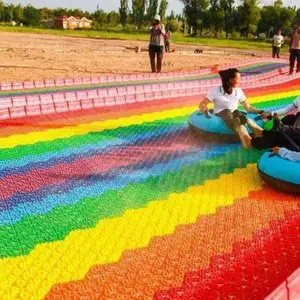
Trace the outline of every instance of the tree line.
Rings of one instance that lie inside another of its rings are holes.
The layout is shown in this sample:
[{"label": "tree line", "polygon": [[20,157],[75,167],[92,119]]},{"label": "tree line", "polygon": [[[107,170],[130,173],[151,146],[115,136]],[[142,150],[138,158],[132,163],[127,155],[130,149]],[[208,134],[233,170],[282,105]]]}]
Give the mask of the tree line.
[{"label": "tree line", "polygon": [[70,9],[60,8],[54,9],[44,8],[38,9],[30,5],[24,7],[20,5],[6,5],[0,0],[0,22],[9,22],[13,21],[30,26],[39,26],[43,21],[52,20],[60,16],[64,15],[80,17],[86,17],[94,21],[94,29],[106,29],[116,27],[122,27],[123,29],[142,30],[148,26],[154,15],[158,13],[171,31],[184,31],[188,28],[188,33],[195,36],[213,36],[218,37],[223,35],[227,37],[249,37],[263,33],[267,37],[271,37],[278,28],[282,29],[287,35],[293,26],[300,21],[300,8],[284,6],[282,0],[277,0],[271,5],[259,6],[259,0],[245,0],[241,1],[229,0],[180,0],[184,5],[183,13],[176,15],[172,12],[167,16],[168,0],[124,0],[120,0],[119,11],[105,12],[101,9],[98,9],[93,13],[79,9]]}]

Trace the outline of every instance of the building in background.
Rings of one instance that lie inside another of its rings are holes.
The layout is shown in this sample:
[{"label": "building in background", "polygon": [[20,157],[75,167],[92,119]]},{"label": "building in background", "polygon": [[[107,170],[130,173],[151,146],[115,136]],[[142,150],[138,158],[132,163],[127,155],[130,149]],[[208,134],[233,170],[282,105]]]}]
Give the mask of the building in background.
[{"label": "building in background", "polygon": [[58,28],[65,29],[69,29],[73,30],[79,28],[87,29],[91,29],[92,25],[92,21],[84,17],[83,18],[71,16],[70,17],[66,16],[62,16],[55,19],[55,27]]}]

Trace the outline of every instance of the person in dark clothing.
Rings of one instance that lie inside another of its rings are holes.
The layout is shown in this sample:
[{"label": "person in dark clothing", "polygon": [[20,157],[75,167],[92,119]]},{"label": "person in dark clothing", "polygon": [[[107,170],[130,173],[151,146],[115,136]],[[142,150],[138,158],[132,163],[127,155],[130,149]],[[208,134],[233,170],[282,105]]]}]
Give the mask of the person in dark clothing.
[{"label": "person in dark clothing", "polygon": [[257,136],[251,139],[251,146],[256,149],[261,150],[276,147],[283,147],[291,151],[300,152],[300,113],[297,113],[297,115],[293,115],[287,116],[280,121],[275,115],[274,122],[274,128],[270,131],[261,130],[261,136]]},{"label": "person in dark clothing", "polygon": [[[151,67],[152,73],[161,72],[163,56],[165,39],[164,41],[165,29],[165,28],[163,24],[161,24],[161,19],[159,15],[156,15],[152,21],[152,25],[150,29],[150,37],[149,52]],[[156,57],[157,59],[157,65],[156,62]]]},{"label": "person in dark clothing", "polygon": [[296,72],[299,73],[300,71],[300,23],[299,23],[296,30],[291,34],[290,49],[290,74],[293,74],[294,69],[296,60],[297,60],[297,67]]}]

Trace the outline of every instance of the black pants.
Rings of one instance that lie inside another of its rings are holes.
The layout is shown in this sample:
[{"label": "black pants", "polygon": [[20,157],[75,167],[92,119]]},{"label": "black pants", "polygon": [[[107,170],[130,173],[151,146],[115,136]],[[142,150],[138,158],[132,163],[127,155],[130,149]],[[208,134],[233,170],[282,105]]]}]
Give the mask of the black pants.
[{"label": "black pants", "polygon": [[170,42],[171,41],[167,40],[165,42],[165,50],[166,52],[170,52]]},{"label": "black pants", "polygon": [[[163,46],[151,46],[150,44],[149,48],[149,52],[151,67],[151,69],[153,73],[157,72],[161,72],[162,63],[163,57]],[[155,60],[157,56],[157,66]]]},{"label": "black pants", "polygon": [[293,71],[295,66],[295,62],[297,59],[297,72],[300,72],[300,50],[295,49],[291,49],[290,54],[290,70]]},{"label": "black pants", "polygon": [[280,47],[273,46],[272,49],[272,54],[273,58],[278,57],[276,58],[280,58],[279,54],[280,56]]},{"label": "black pants", "polygon": [[236,111],[232,112],[228,109],[226,109],[215,115],[223,119],[226,124],[233,132],[237,133],[238,129],[240,125],[245,125],[247,122],[247,116],[238,110],[234,110]]}]

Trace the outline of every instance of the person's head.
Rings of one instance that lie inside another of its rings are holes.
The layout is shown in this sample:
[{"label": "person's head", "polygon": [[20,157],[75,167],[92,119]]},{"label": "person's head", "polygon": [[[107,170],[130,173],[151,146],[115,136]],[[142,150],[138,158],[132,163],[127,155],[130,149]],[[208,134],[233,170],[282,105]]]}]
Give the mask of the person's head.
[{"label": "person's head", "polygon": [[282,30],[280,29],[279,29],[276,31],[277,35],[281,35],[282,34]]},{"label": "person's head", "polygon": [[230,94],[232,93],[233,88],[237,87],[240,83],[240,78],[241,78],[239,70],[238,70],[234,68],[229,68],[231,69],[224,70],[219,72],[220,78],[221,76],[222,84],[223,88],[225,93]]},{"label": "person's head", "polygon": [[161,20],[161,19],[160,15],[155,15],[152,21],[153,26],[156,26],[160,24]]}]

